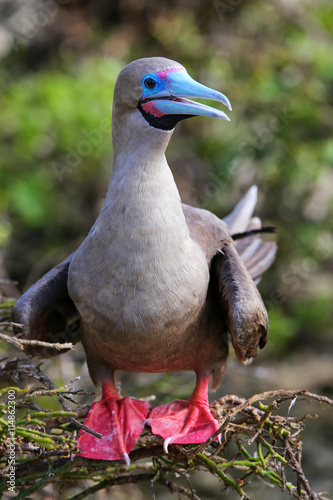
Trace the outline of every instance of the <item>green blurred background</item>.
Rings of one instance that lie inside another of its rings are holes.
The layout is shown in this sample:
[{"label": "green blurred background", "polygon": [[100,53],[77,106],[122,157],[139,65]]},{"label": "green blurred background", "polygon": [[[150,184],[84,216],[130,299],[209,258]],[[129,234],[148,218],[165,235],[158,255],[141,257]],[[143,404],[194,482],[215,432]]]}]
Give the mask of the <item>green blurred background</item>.
[{"label": "green blurred background", "polygon": [[[275,264],[259,286],[270,315],[270,336],[268,345],[251,367],[242,367],[231,357],[228,375],[218,394],[233,392],[246,397],[255,391],[279,388],[305,388],[333,397],[333,258],[333,136],[333,4],[330,0],[310,1],[182,0],[178,1],[136,0],[55,0],[37,1],[1,0],[0,5],[0,267],[2,276],[18,280],[20,290],[25,289],[78,246],[96,218],[104,199],[112,166],[111,109],[114,83],[121,68],[133,59],[150,56],[163,56],[180,61],[195,79],[226,94],[233,105],[230,123],[204,118],[189,120],[178,125],[168,150],[167,156],[184,201],[213,211],[220,216],[226,215],[252,184],[258,184],[260,194],[257,212],[265,223],[277,225],[279,250]],[[333,491],[332,412],[313,408],[306,411],[321,411],[321,423],[310,423],[308,454],[305,449],[305,466],[312,475],[314,489]],[[124,378],[125,385],[138,395],[153,392],[188,397],[193,380],[173,375],[155,377]],[[82,372],[87,377],[81,352],[80,362],[74,365],[69,355],[48,362],[50,373],[61,382]],[[147,498],[137,487],[129,493],[129,498]],[[215,498],[208,485],[202,498]],[[113,498],[126,498],[126,492],[119,490]],[[282,495],[269,489],[269,496],[279,499]],[[267,489],[255,497],[267,498]],[[164,491],[158,498],[169,498]]]}]

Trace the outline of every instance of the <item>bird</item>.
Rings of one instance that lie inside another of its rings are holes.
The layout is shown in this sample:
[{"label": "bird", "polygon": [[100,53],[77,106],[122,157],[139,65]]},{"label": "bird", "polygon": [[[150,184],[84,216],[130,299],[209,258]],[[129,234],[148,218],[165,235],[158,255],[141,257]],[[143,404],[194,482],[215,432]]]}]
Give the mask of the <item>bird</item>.
[{"label": "bird", "polygon": [[[93,403],[85,420],[85,426],[103,435],[102,440],[81,429],[78,439],[79,457],[130,462],[129,454],[146,425],[150,425],[152,433],[163,438],[165,453],[171,444],[202,443],[219,430],[219,423],[209,410],[208,392],[210,381],[212,390],[217,389],[222,381],[228,356],[228,332],[238,359],[246,365],[267,342],[268,315],[256,285],[264,272],[275,260],[276,242],[264,241],[259,236],[262,221],[252,216],[257,201],[257,187],[253,185],[230,214],[222,220],[207,210],[183,204],[165,155],[167,146],[177,123],[188,118],[200,116],[229,120],[225,112],[191,99],[216,100],[231,110],[230,102],[225,95],[193,80],[181,63],[162,57],[148,57],[131,62],[121,70],[115,85],[112,118],[113,169],[104,204],[95,223],[79,248],[35,283],[14,305],[11,321],[22,326],[26,338],[55,342],[81,341],[85,351],[89,372],[94,384],[102,386],[102,400]],[[190,370],[196,373],[196,386],[188,401],[176,400],[149,410],[149,402],[120,396],[116,388],[114,375],[117,370],[141,373],[158,373]],[[43,357],[54,356],[57,351],[51,347],[28,346],[26,352]]]}]

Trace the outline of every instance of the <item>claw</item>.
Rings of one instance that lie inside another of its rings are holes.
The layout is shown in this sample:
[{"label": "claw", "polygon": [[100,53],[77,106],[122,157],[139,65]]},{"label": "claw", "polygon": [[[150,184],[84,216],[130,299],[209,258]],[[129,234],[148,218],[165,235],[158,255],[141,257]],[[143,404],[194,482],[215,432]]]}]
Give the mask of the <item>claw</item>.
[{"label": "claw", "polygon": [[165,453],[168,454],[168,447],[172,439],[172,436],[167,437],[164,441],[163,446],[163,448]]},{"label": "claw", "polygon": [[128,454],[127,453],[123,453],[123,458],[126,464],[126,469],[128,470],[130,466],[131,462],[131,461]]}]

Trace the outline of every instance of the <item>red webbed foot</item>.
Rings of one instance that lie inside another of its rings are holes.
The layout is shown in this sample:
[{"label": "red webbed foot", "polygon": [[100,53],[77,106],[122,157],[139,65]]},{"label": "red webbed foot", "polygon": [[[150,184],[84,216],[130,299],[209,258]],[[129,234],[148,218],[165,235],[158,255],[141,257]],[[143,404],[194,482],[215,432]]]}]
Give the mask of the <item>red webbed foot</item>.
[{"label": "red webbed foot", "polygon": [[90,428],[102,434],[103,438],[99,439],[85,431],[80,431],[78,439],[78,443],[80,451],[77,455],[86,458],[106,460],[125,460],[128,467],[130,463],[129,454],[142,431],[148,414],[148,402],[132,399],[128,397],[120,398],[120,397],[111,381],[103,382],[103,393],[102,400],[92,404],[84,424]]},{"label": "red webbed foot", "polygon": [[167,453],[169,443],[179,444],[202,443],[206,441],[212,434],[218,430],[219,424],[210,412],[207,393],[209,380],[209,376],[198,380],[196,387],[189,401],[176,400],[170,403],[156,407],[152,410],[147,421],[151,427],[153,434],[161,436],[164,440],[164,448]]}]

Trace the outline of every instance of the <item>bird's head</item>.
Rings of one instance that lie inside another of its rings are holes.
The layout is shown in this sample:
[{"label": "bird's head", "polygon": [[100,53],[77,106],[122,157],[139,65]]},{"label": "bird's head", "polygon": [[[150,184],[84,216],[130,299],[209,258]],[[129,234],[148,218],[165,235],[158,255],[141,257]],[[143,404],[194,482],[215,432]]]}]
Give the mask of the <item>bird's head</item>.
[{"label": "bird's head", "polygon": [[184,67],[175,61],[160,57],[153,57],[136,60],[127,65],[120,73],[116,83],[114,97],[114,108],[118,115],[131,111],[139,112],[146,122],[155,129],[166,130],[172,130],[179,120],[200,115],[229,120],[228,116],[222,111],[200,103],[195,102],[189,99],[207,99],[221,102],[231,111],[231,105],[226,96],[219,92],[197,82],[191,78]]}]

